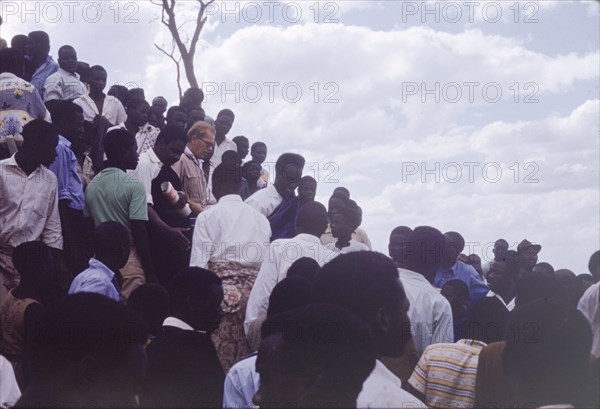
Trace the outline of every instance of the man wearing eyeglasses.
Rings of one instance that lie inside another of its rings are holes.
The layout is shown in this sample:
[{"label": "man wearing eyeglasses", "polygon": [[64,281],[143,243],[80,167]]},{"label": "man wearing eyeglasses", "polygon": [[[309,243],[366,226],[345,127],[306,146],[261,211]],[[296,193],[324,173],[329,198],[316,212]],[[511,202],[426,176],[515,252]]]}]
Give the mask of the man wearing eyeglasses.
[{"label": "man wearing eyeglasses", "polygon": [[183,190],[188,195],[188,202],[193,213],[198,214],[204,209],[211,199],[206,176],[203,170],[203,163],[210,160],[214,152],[215,138],[215,130],[209,123],[202,121],[198,121],[192,126],[188,132],[188,142],[184,152],[179,161],[172,166],[172,168],[180,178]]}]

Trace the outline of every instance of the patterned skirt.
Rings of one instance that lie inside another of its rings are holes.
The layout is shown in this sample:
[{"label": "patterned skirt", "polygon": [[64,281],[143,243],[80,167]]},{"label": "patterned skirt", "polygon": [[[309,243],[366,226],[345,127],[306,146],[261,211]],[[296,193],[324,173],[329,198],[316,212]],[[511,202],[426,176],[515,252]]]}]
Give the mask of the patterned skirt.
[{"label": "patterned skirt", "polygon": [[247,304],[250,293],[257,276],[258,268],[243,266],[235,262],[209,262],[208,269],[218,275],[222,281],[224,296],[222,307],[225,314],[218,329],[211,335],[225,374],[239,360],[250,353],[250,349],[246,340],[243,327]]}]

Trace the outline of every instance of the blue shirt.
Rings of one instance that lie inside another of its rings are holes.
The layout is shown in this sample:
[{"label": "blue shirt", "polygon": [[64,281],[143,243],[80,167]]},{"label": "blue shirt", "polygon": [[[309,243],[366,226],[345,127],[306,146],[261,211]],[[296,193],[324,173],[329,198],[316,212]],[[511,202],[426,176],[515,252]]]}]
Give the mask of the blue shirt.
[{"label": "blue shirt", "polygon": [[438,288],[442,288],[447,282],[453,279],[459,279],[467,284],[470,296],[470,303],[471,303],[484,296],[488,293],[489,289],[483,280],[483,279],[472,266],[466,264],[459,260],[449,269],[440,271],[437,272],[433,282],[433,285]]},{"label": "blue shirt", "polygon": [[49,56],[48,55],[46,61],[39,67],[37,69],[33,75],[30,82],[35,88],[38,92],[42,100],[44,99],[44,85],[47,78],[52,74],[58,71],[59,65]]},{"label": "blue shirt", "polygon": [[68,294],[72,294],[86,292],[96,293],[102,295],[119,302],[120,300],[120,293],[117,287],[118,286],[114,272],[101,262],[93,258],[91,258],[89,262],[89,268],[77,275],[73,281],[69,289]]},{"label": "blue shirt", "polygon": [[71,148],[71,143],[65,138],[59,135],[59,142],[56,148],[57,156],[55,160],[48,168],[56,175],[58,183],[58,196],[59,200],[70,200],[68,207],[77,210],[83,210],[84,206],[84,199],[83,184],[77,172],[77,160]]}]

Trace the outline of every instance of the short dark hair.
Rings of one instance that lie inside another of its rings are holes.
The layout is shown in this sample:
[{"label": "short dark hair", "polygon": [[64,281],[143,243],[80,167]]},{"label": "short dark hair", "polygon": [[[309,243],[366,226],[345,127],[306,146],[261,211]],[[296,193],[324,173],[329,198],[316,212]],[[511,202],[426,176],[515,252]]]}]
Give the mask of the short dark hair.
[{"label": "short dark hair", "polygon": [[115,97],[121,101],[122,105],[126,106],[130,98],[129,90],[126,87],[122,85],[115,84],[110,87],[108,93],[107,91],[107,95],[110,95]]},{"label": "short dark hair", "polygon": [[109,254],[119,252],[123,245],[131,246],[131,241],[129,231],[124,226],[117,222],[111,221],[107,221],[96,226],[92,239],[93,246],[95,253]]},{"label": "short dark hair", "polygon": [[558,279],[553,276],[541,275],[534,275],[528,274],[519,279],[516,286],[515,305],[518,307],[540,299],[553,299],[563,301],[567,301],[567,294],[565,289]]},{"label": "short dark hair", "polygon": [[82,107],[68,100],[51,100],[46,102],[46,106],[51,115],[53,123],[57,124],[61,124],[70,120],[74,118],[76,113],[83,114],[83,110]]},{"label": "short dark hair", "polygon": [[218,118],[222,116],[228,116],[232,118],[233,119],[235,119],[235,115],[232,110],[225,108],[218,112],[217,117]]},{"label": "short dark hair", "polygon": [[413,230],[410,227],[406,226],[397,226],[391,231],[390,236],[390,240],[392,236],[399,234],[406,234],[410,235],[411,234]]},{"label": "short dark hair", "polygon": [[287,272],[287,277],[300,277],[305,279],[312,283],[315,278],[317,273],[321,268],[317,261],[309,257],[301,257],[293,262],[289,268]]},{"label": "short dark hair", "polygon": [[500,238],[501,239],[496,240],[494,244],[494,247],[499,244],[507,245],[505,246],[507,247],[509,246],[508,242],[504,239]]},{"label": "short dark hair", "polygon": [[237,164],[241,166],[242,161],[237,151],[232,150],[228,150],[223,153],[221,158],[221,162],[224,163],[232,163]]},{"label": "short dark hair", "polygon": [[517,251],[513,250],[508,250],[502,255],[501,262],[505,262],[507,267],[507,272],[509,273],[511,280],[517,280],[519,275],[519,267],[520,265],[518,261],[518,256]]},{"label": "short dark hair", "polygon": [[[126,109],[128,113],[132,110],[136,109],[140,106],[144,104],[150,105],[146,100],[141,98],[136,97],[132,97],[127,101],[126,105]],[[129,91],[129,96],[131,96],[131,91]]]},{"label": "short dark hair", "polygon": [[169,144],[173,142],[180,141],[187,145],[188,139],[187,134],[185,130],[175,125],[171,124],[166,124],[161,130],[157,137],[155,145],[165,144],[163,145]]},{"label": "short dark hair", "polygon": [[446,244],[450,246],[450,243],[455,244],[458,246],[458,253],[461,253],[464,249],[465,245],[465,241],[463,237],[460,233],[453,231],[449,231],[444,234],[445,237],[446,235]]},{"label": "short dark hair", "polygon": [[221,279],[214,273],[205,269],[197,267],[187,267],[177,273],[172,279],[168,287],[169,296],[171,304],[171,311],[178,311],[186,307],[187,297],[193,296],[208,299],[214,297],[210,291],[211,285],[221,285]]},{"label": "short dark hair", "polygon": [[213,186],[217,185],[224,188],[228,190],[239,191],[241,186],[241,170],[240,166],[236,163],[230,162],[223,162],[215,168],[212,177]]},{"label": "short dark hair", "polygon": [[122,304],[100,294],[84,292],[68,296],[50,306],[45,317],[37,331],[33,333],[32,364],[32,375],[47,378],[79,362],[87,356],[94,356],[97,363],[105,373],[109,373],[122,364],[132,345],[146,343],[147,334],[141,321]]},{"label": "short dark hair", "polygon": [[153,283],[147,283],[136,288],[130,295],[127,300],[127,306],[139,315],[145,323],[148,331],[154,335],[158,335],[162,326],[163,321],[169,315],[169,295],[167,289],[161,285]]},{"label": "short dark hair", "polygon": [[265,321],[261,329],[262,340],[274,336],[281,336],[282,343],[279,347],[280,358],[285,366],[291,369],[309,368],[316,365],[323,368],[325,372],[319,387],[321,394],[325,393],[333,398],[346,397],[354,401],[362,389],[362,385],[375,366],[376,352],[375,341],[371,332],[366,324],[349,312],[335,305],[310,305],[303,308],[285,312]]},{"label": "short dark hair", "polygon": [[269,298],[269,305],[267,311],[267,319],[283,312],[303,307],[309,304],[311,298],[312,288],[312,284],[305,279],[297,276],[292,278],[288,276],[278,283],[273,289]]},{"label": "short dark hair", "polygon": [[175,113],[180,112],[187,116],[186,110],[180,106],[174,105],[169,108],[166,113],[166,119],[169,120]]},{"label": "short dark hair", "polygon": [[350,199],[350,192],[347,188],[343,187],[336,187],[333,192],[334,194],[337,193],[341,194],[347,198],[348,199]]},{"label": "short dark hair", "polygon": [[69,45],[63,45],[58,49],[58,53],[60,56],[60,53],[66,50],[71,50],[75,51],[75,48],[73,46]]},{"label": "short dark hair", "polygon": [[320,237],[324,233],[327,228],[328,222],[326,208],[320,202],[314,201],[305,204],[301,207],[296,220],[296,227],[302,227],[303,231]]},{"label": "short dark hair", "polygon": [[418,226],[410,234],[406,244],[405,255],[405,263],[407,269],[420,272],[425,271],[434,271],[438,269],[441,263],[442,251],[444,250],[445,242],[444,235],[438,230],[429,226]]},{"label": "short dark hair", "polygon": [[449,287],[455,290],[461,298],[465,298],[464,299],[469,301],[470,297],[469,289],[466,283],[459,279],[451,279],[444,284],[443,287]]},{"label": "short dark hair", "polygon": [[589,260],[588,267],[588,269],[596,281],[600,281],[600,249],[592,254]]},{"label": "short dark hair", "polygon": [[19,77],[23,77],[24,64],[25,60],[23,54],[18,49],[14,48],[5,48],[0,50],[0,72],[4,73],[8,72],[13,74]]},{"label": "short dark hair", "polygon": [[534,268],[538,266],[544,269],[551,275],[552,275],[556,272],[555,271],[553,267],[550,263],[544,262],[538,262],[534,267]]},{"label": "short dark hair", "polygon": [[235,136],[232,140],[237,146],[238,141],[244,141],[248,143],[250,143],[249,142],[248,138],[242,135],[238,136]]},{"label": "short dark hair", "polygon": [[34,119],[26,124],[23,128],[22,132],[23,140],[24,140],[23,145],[36,144],[41,141],[45,141],[46,139],[51,137],[58,138],[59,132],[57,128],[52,124],[41,119]]},{"label": "short dark hair", "polygon": [[202,89],[195,87],[190,87],[184,92],[183,96],[187,98],[192,98],[198,101],[194,101],[201,104],[203,102],[204,98],[204,93]]},{"label": "short dark hair", "polygon": [[362,213],[359,206],[352,200],[348,200],[346,206],[340,208],[337,212],[343,216],[345,223],[349,226],[352,231],[356,230],[360,226],[362,219]]},{"label": "short dark hair", "polygon": [[275,169],[277,174],[285,171],[285,168],[289,165],[295,165],[302,169],[305,164],[305,159],[301,155],[293,153],[285,153],[280,155],[276,162]]},{"label": "short dark hair", "polygon": [[[399,273],[393,261],[389,258],[380,253],[368,251],[362,251],[339,255],[324,265],[317,274],[313,287],[313,302],[320,303],[331,303],[345,308],[371,324],[375,321],[376,310],[382,307],[388,308],[394,308],[398,301],[398,295],[395,284],[399,279]],[[400,298],[405,299],[406,295],[403,289]]]},{"label": "short dark hair", "polygon": [[13,265],[20,275],[23,281],[29,281],[36,278],[41,271],[41,267],[47,263],[52,256],[50,248],[43,241],[30,241],[18,245],[14,250],[12,256]]},{"label": "short dark hair", "polygon": [[107,70],[102,66],[98,65],[94,65],[94,66],[89,67],[88,72],[90,76],[91,74],[91,73],[95,71],[99,71],[102,72],[107,73]]},{"label": "short dark hair", "polygon": [[312,183],[317,184],[317,181],[312,177],[308,175],[304,176],[300,179],[299,185],[305,183],[309,182]]},{"label": "short dark hair", "polygon": [[[241,171],[244,178],[248,179],[248,175],[249,169],[251,166],[255,166],[259,168],[260,170],[261,166],[258,162],[254,161],[248,161],[242,165]],[[258,178],[260,178],[260,174],[259,173]]]},{"label": "short dark hair", "polygon": [[267,148],[267,145],[263,142],[259,142],[261,141],[257,142],[256,142],[251,145],[251,152],[253,152],[256,148],[261,147]]},{"label": "short dark hair", "polygon": [[45,44],[46,46],[50,46],[50,42],[49,35],[44,31],[33,31],[28,34],[28,38],[29,37],[33,39],[37,42]]},{"label": "short dark hair", "polygon": [[109,161],[113,161],[120,157],[125,151],[136,143],[135,136],[125,129],[114,129],[107,133],[104,139],[104,151]]}]

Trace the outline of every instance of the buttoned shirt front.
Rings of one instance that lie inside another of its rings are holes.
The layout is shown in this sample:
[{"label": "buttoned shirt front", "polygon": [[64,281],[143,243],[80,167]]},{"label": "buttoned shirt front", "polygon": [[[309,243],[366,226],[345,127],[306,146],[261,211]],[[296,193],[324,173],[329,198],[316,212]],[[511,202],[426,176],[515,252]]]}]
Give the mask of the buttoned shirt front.
[{"label": "buttoned shirt front", "polygon": [[376,365],[372,372],[363,384],[363,387],[357,399],[357,408],[426,408],[426,406],[418,399],[403,389],[401,380],[385,367],[381,361],[376,360]]},{"label": "buttoned shirt front", "polygon": [[68,293],[73,294],[85,292],[100,294],[116,301],[120,301],[120,294],[115,281],[115,273],[106,266],[105,264],[94,258],[91,258],[89,262],[89,267],[85,270],[77,275],[70,286]]},{"label": "buttoned shirt front", "polygon": [[[149,124],[146,124],[139,128],[139,129],[135,136],[138,148],[138,154],[140,155],[152,149],[154,146],[159,133],[161,130]],[[108,128],[107,132],[116,129],[127,129],[124,122],[123,122],[115,126]]]},{"label": "buttoned shirt front", "polygon": [[181,182],[183,191],[187,194],[189,199],[204,206],[209,202],[210,194],[202,167],[203,161],[195,157],[189,148],[187,146],[179,161],[175,163],[172,167],[179,177]]},{"label": "buttoned shirt front", "polygon": [[140,155],[137,168],[132,171],[128,171],[128,174],[138,179],[144,187],[146,193],[147,203],[153,205],[153,200],[151,190],[152,184],[152,180],[156,178],[162,168],[163,164],[156,155],[153,149],[149,149],[149,150]]},{"label": "buttoned shirt front", "polygon": [[208,267],[208,262],[225,262],[229,261],[236,262],[244,266],[260,266],[267,252],[271,234],[270,224],[264,216],[243,202],[239,195],[228,195],[220,198],[217,204],[198,215],[195,226],[192,244],[190,265],[204,268]]},{"label": "buttoned shirt front", "polygon": [[31,79],[31,84],[35,87],[39,94],[42,100],[44,100],[44,86],[47,78],[51,75],[57,72],[59,68],[58,64],[48,55],[45,62],[37,68]]},{"label": "buttoned shirt front", "polygon": [[100,115],[105,117],[112,125],[124,123],[127,118],[127,115],[122,104],[116,97],[109,95],[105,95],[101,114],[96,104],[92,98],[89,95],[85,94],[72,101],[83,109],[84,119],[89,122],[92,122],[96,116]]},{"label": "buttoned shirt front", "polygon": [[14,248],[25,242],[41,240],[51,247],[62,249],[63,241],[58,206],[57,183],[56,176],[44,166],[40,166],[28,175],[19,167],[14,155],[7,159],[0,161],[0,227],[0,245]]},{"label": "buttoned shirt front", "polygon": [[58,194],[59,200],[69,200],[68,207],[75,210],[83,210],[84,206],[84,196],[82,180],[77,172],[78,164],[76,157],[71,148],[71,142],[59,134],[59,142],[56,148],[57,155],[55,161],[48,168],[56,175],[58,183]]},{"label": "buttoned shirt front", "polygon": [[11,73],[6,72],[0,74],[0,139],[9,136],[21,135],[23,126],[34,119],[42,119],[50,122],[50,115],[34,86]]},{"label": "buttoned shirt front", "polygon": [[260,316],[266,316],[267,309],[269,304],[269,297],[275,285],[286,277],[289,268],[298,258],[307,257],[314,259],[321,266],[335,257],[338,254],[322,245],[318,237],[308,234],[298,234],[294,238],[288,239],[279,239],[274,241],[270,244],[249,297],[244,325],[246,333],[251,322]]},{"label": "buttoned shirt front", "polygon": [[71,73],[59,67],[57,71],[49,76],[48,76],[44,85],[44,100],[45,102],[56,99],[61,100],[73,100],[87,93],[86,87],[80,80],[79,74],[75,73]]},{"label": "buttoned shirt front", "polygon": [[216,168],[222,161],[222,157],[223,153],[227,151],[232,150],[237,152],[237,145],[231,140],[225,138],[223,142],[219,146],[215,141],[214,152],[212,157],[210,160],[211,168]]},{"label": "buttoned shirt front", "polygon": [[429,281],[422,274],[401,268],[398,268],[400,279],[403,285],[410,304],[408,315],[410,319],[411,327],[411,331],[414,343],[419,355],[431,344],[442,343],[452,343],[454,339],[453,317],[451,307],[446,298],[440,294],[439,290],[435,289]]},{"label": "buttoned shirt front", "polygon": [[257,191],[245,200],[245,204],[246,203],[255,209],[266,217],[267,217],[283,202],[283,198],[272,183],[265,188]]}]

